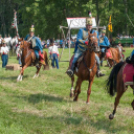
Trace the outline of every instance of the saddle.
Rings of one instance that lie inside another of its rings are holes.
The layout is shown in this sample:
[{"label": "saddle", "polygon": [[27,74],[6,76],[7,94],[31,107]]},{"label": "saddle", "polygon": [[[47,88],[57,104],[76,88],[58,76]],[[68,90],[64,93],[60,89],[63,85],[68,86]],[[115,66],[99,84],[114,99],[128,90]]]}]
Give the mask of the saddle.
[{"label": "saddle", "polygon": [[[35,65],[41,64],[46,65],[45,63],[43,54],[39,51],[38,55],[37,54],[35,51],[32,51],[32,58],[33,60],[35,55],[36,59],[35,57],[35,60],[32,61],[32,65],[30,66]],[[40,57],[38,59],[37,56],[38,56]]]},{"label": "saddle", "polygon": [[[83,60],[84,54],[81,55],[83,56],[80,56],[75,64],[75,68],[79,68],[81,61]],[[69,66],[69,68],[71,68],[73,59],[74,59],[74,54],[71,58]]]}]

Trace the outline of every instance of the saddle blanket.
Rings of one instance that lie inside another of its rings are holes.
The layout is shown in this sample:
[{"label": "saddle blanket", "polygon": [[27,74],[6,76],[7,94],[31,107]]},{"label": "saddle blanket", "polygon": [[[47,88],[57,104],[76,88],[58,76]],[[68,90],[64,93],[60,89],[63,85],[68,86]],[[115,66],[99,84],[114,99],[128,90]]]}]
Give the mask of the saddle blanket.
[{"label": "saddle blanket", "polygon": [[123,71],[123,80],[126,86],[127,85],[133,85],[133,80],[134,72],[134,68],[132,64],[126,64]]},{"label": "saddle blanket", "polygon": [[113,57],[110,49],[107,49],[106,54],[106,58],[109,59],[113,59]]}]

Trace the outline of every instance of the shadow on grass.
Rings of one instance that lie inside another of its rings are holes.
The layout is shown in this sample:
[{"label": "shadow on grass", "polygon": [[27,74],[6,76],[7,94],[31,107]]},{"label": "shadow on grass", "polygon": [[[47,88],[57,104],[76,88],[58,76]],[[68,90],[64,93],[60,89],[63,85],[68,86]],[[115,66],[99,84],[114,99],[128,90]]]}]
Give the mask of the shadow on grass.
[{"label": "shadow on grass", "polygon": [[[27,97],[28,96],[23,96],[23,99],[27,100],[31,103],[35,104],[41,102],[42,100],[52,102],[64,102],[62,101],[66,102],[63,98],[56,96],[51,95],[47,95],[39,93],[37,94],[31,94],[31,95]],[[19,98],[20,98],[20,97],[19,96]]]},{"label": "shadow on grass", "polygon": [[[11,77],[7,76],[9,77],[0,77],[0,80],[9,80],[16,81],[18,76],[9,76]],[[28,75],[24,75],[23,78],[23,79],[28,78]]]}]

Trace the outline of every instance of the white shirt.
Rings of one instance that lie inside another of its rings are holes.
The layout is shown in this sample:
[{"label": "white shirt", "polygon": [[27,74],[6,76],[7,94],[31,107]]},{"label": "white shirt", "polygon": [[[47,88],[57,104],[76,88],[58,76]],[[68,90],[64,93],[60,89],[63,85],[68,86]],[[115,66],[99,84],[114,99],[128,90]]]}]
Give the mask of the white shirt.
[{"label": "white shirt", "polygon": [[58,55],[59,56],[58,46],[54,45],[52,46],[50,46],[49,49],[49,54],[54,54],[54,53]]},{"label": "white shirt", "polygon": [[0,52],[1,54],[5,53],[3,54],[8,54],[9,50],[7,46],[3,47],[2,45]]},{"label": "white shirt", "polygon": [[0,38],[0,45],[2,43],[2,39],[4,38]]}]

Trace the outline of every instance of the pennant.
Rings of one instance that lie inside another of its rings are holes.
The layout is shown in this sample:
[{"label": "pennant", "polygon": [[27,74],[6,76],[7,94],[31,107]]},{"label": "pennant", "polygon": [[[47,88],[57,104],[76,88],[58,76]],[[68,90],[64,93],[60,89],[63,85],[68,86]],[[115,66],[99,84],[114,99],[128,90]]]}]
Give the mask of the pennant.
[{"label": "pennant", "polygon": [[110,15],[108,27],[108,30],[111,32],[113,32],[112,27],[111,19],[111,15]]}]

